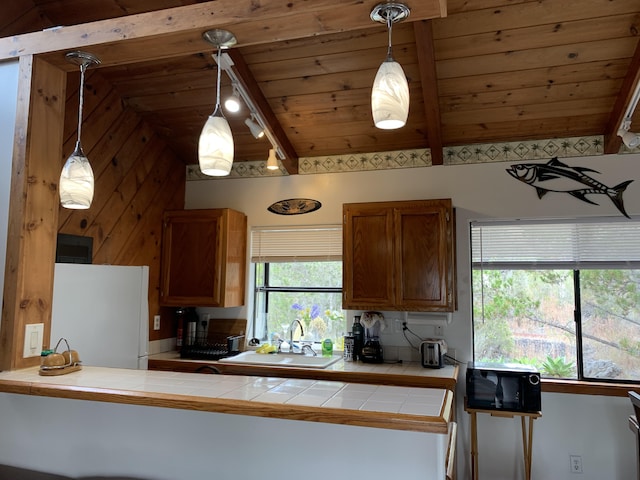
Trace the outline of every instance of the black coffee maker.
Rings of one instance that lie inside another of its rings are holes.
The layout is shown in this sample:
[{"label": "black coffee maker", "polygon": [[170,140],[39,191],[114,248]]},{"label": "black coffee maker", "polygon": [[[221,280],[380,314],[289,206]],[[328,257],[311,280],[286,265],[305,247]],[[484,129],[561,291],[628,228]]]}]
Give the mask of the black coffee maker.
[{"label": "black coffee maker", "polygon": [[362,348],[360,358],[362,362],[367,363],[383,363],[383,350],[378,337],[372,337],[368,338]]}]

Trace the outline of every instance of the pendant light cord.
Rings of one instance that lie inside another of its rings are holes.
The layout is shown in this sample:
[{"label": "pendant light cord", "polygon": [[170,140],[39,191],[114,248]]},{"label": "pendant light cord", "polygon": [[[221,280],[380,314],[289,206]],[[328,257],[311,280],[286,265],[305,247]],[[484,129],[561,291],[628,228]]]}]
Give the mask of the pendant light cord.
[{"label": "pendant light cord", "polygon": [[393,21],[391,12],[389,9],[386,16],[388,32],[388,44],[387,61],[394,61],[392,53],[392,29]]},{"label": "pendant light cord", "polygon": [[221,60],[221,52],[222,48],[218,47],[217,56],[217,80],[216,97],[216,101],[215,112],[221,111],[220,106],[220,92],[221,72],[221,68],[220,64]]},{"label": "pendant light cord", "polygon": [[84,98],[84,94],[85,72],[87,68],[87,63],[82,63],[80,66],[80,93],[79,97],[78,118],[77,139],[75,149],[75,151],[79,152],[82,150],[81,145],[81,133],[83,112]]}]

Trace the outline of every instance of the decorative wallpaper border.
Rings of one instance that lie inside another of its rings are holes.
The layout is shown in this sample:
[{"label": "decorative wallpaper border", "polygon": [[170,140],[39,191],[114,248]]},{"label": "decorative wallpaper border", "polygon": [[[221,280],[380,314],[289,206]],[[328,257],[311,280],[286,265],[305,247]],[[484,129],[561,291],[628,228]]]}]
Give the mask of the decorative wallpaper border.
[{"label": "decorative wallpaper border", "polygon": [[[485,144],[475,144],[443,148],[444,166],[453,165],[547,159],[555,156],[563,158],[571,157],[603,155],[604,136],[593,136]],[[432,166],[430,149],[417,149],[350,155],[343,155],[320,157],[299,157],[299,175],[395,169],[428,167]],[[289,175],[282,166],[274,171],[266,169],[266,161],[235,162],[230,175],[218,179],[284,176]],[[217,178],[203,175],[197,165],[188,165],[187,170],[187,180],[214,180]],[[619,153],[640,153],[640,148],[630,149],[623,145]]]},{"label": "decorative wallpaper border", "polygon": [[299,160],[299,175],[310,174],[382,170],[404,168],[427,167],[432,165],[430,149],[418,149],[414,150],[408,150],[370,153],[345,156],[311,157],[301,157]]},{"label": "decorative wallpaper border", "polygon": [[529,160],[536,160],[555,157],[570,157],[603,155],[604,136],[594,136],[592,137],[576,137],[559,139],[539,140],[490,144],[475,144],[456,147],[444,147],[444,165],[450,165],[501,162]]}]

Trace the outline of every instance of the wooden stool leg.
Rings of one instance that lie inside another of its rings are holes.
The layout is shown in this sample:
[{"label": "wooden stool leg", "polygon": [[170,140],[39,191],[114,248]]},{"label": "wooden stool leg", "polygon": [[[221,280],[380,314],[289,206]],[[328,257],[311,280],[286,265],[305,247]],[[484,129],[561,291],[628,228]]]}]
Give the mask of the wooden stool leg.
[{"label": "wooden stool leg", "polygon": [[525,422],[525,417],[521,415],[521,423],[524,461],[525,479],[530,480],[531,478],[532,449],[533,426],[533,422],[534,418],[528,416],[528,433],[527,430],[527,426]]},{"label": "wooden stool leg", "polygon": [[527,474],[526,479],[529,480],[531,479],[532,449],[533,427],[535,418],[531,417],[528,417],[529,428],[528,435],[528,440],[527,463]]},{"label": "wooden stool leg", "polygon": [[471,464],[472,480],[478,480],[478,461],[477,438],[477,421],[476,412],[470,412],[471,422]]},{"label": "wooden stool leg", "polygon": [[525,417],[521,415],[521,426],[522,436],[523,454],[524,464],[525,480],[529,480],[529,477],[527,473],[529,471],[528,458],[527,435],[526,430]]}]

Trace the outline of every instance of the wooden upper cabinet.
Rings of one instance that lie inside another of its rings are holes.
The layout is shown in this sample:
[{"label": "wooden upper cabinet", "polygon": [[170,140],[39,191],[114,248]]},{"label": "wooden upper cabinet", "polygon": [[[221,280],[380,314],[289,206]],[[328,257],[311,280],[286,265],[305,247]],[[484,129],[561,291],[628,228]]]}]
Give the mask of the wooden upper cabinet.
[{"label": "wooden upper cabinet", "polygon": [[349,204],[343,205],[343,309],[410,311],[454,311],[456,306],[455,289],[455,228],[453,207],[450,199]]},{"label": "wooden upper cabinet", "polygon": [[209,209],[205,210],[165,211],[163,227],[162,265],[160,304],[166,306],[198,306],[231,307],[244,305],[246,260],[247,228],[246,216],[242,213],[229,209]]}]

